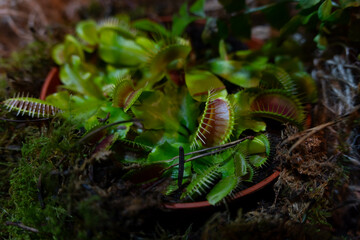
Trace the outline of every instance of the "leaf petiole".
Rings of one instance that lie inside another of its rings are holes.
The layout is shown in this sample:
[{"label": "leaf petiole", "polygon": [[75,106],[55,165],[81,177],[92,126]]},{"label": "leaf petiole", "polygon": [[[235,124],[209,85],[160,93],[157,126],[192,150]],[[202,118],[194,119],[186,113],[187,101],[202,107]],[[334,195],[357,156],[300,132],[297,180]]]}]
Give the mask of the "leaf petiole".
[{"label": "leaf petiole", "polygon": [[[195,154],[200,153],[204,153],[199,155],[190,158],[185,161],[184,162],[184,163],[192,161],[196,159],[215,154],[223,151],[233,147],[242,142],[249,139],[251,140],[255,137],[253,136],[249,136],[242,138],[229,143],[217,146],[207,148],[191,152],[184,154],[184,156],[192,155]],[[179,163],[176,163],[162,170],[161,173],[163,173],[171,168],[179,165]],[[178,156],[176,156],[164,162],[170,162],[180,157]],[[213,149],[218,149],[210,152],[206,152]]]}]

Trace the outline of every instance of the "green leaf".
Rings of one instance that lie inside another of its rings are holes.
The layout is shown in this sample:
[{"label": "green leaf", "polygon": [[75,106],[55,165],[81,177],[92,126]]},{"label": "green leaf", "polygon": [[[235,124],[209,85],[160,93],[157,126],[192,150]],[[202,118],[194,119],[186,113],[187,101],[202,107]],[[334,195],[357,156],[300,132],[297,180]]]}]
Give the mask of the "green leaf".
[{"label": "green leaf", "polygon": [[98,41],[97,29],[97,25],[95,21],[91,20],[87,20],[89,21],[83,21],[79,22],[76,26],[76,32],[78,36],[86,42],[91,45],[96,45]]},{"label": "green leaf", "polygon": [[170,138],[176,139],[180,142],[180,136],[186,137],[189,133],[180,124],[178,116],[179,112],[179,104],[182,103],[178,101],[176,94],[170,95],[169,94],[165,95],[159,91],[155,91],[151,92],[143,92],[139,99],[140,104],[134,105],[131,109],[136,117],[143,120],[144,127],[147,129],[166,129],[165,134]]},{"label": "green leaf", "polygon": [[315,42],[317,43],[317,47],[321,50],[325,50],[328,44],[327,39],[325,36],[319,33],[314,39],[314,43]]},{"label": "green leaf", "polygon": [[236,137],[239,137],[244,130],[250,129],[256,132],[265,131],[266,129],[266,123],[262,121],[256,120],[251,118],[249,114],[250,110],[250,94],[244,91],[240,91],[235,94],[230,95],[229,98],[232,102],[234,102],[236,107],[233,109],[235,110],[236,122],[234,131]]},{"label": "green leaf", "polygon": [[[111,105],[110,101],[107,105],[101,107],[102,113],[103,114],[98,114],[98,116],[96,117],[104,119],[105,118],[110,114],[109,116],[110,116],[108,120],[109,123],[112,123],[120,121],[130,120],[131,118],[131,116],[125,113],[122,109],[111,106]],[[116,131],[119,135],[120,138],[124,138],[129,130],[130,130],[130,127],[134,124],[131,122],[127,123],[122,124],[123,127],[121,129],[117,129]],[[115,129],[117,127],[116,125]]]},{"label": "green leaf", "polygon": [[205,18],[206,17],[204,9],[205,1],[206,0],[197,0],[190,8],[190,12],[194,14],[195,15]]},{"label": "green leaf", "polygon": [[330,14],[330,15],[326,20],[327,22],[334,23],[338,23],[343,16],[343,12],[345,14],[343,9],[338,9],[336,10]]},{"label": "green leaf", "polygon": [[227,80],[237,85],[245,88],[249,88],[258,87],[259,85],[260,79],[257,77],[253,77],[251,72],[246,68],[245,67],[239,71],[236,72],[231,75],[230,76]]},{"label": "green leaf", "polygon": [[189,197],[193,198],[194,196],[198,196],[206,193],[206,190],[210,188],[216,180],[220,174],[219,173],[217,164],[208,167],[203,171],[202,172],[197,174],[193,174],[190,184],[186,187],[186,189],[181,196],[181,200],[182,199],[189,196]]},{"label": "green leaf", "polygon": [[248,171],[247,170],[248,167],[247,166],[246,158],[245,154],[242,153],[238,151],[239,152],[235,152],[233,156],[233,160],[235,169],[235,173],[234,171],[236,177],[241,177],[247,174]]},{"label": "green leaf", "polygon": [[189,45],[185,44],[172,44],[168,46],[166,46],[158,51],[155,56],[152,57],[149,64],[149,69],[152,74],[157,75],[163,73],[167,70],[169,65],[176,60],[180,60],[184,61],[187,57],[191,51],[191,47]]},{"label": "green leaf", "polygon": [[140,105],[133,106],[131,109],[136,117],[143,120],[144,127],[147,129],[164,129],[165,127],[166,118],[164,118],[164,113],[166,113],[166,109],[168,109],[168,105],[166,101],[163,93],[159,91],[155,91],[153,92],[143,92],[139,99],[141,103]]},{"label": "green leaf", "polygon": [[195,160],[191,161],[192,165],[193,172],[199,174],[200,174],[207,170],[210,166],[214,165],[213,158],[215,156],[204,156],[206,157],[199,158]]},{"label": "green leaf", "polygon": [[135,138],[135,142],[142,144],[147,146],[154,147],[165,142],[164,137],[164,130],[149,130],[142,132]]},{"label": "green leaf", "polygon": [[190,94],[195,100],[200,101],[206,101],[206,100],[208,96],[208,92],[212,90],[221,91],[223,96],[227,96],[226,90],[224,85],[216,76],[211,73],[207,71],[201,70],[193,70],[186,72],[185,77],[186,84],[190,93]]},{"label": "green leaf", "polygon": [[[179,161],[180,160],[176,159],[169,161],[165,161],[171,159],[174,157],[179,155],[179,147],[181,146],[183,147],[185,152],[189,152],[189,145],[182,145],[178,143],[169,144],[168,142],[164,142],[164,143],[160,145],[153,149],[151,153],[149,154],[147,159],[146,162],[152,165],[155,164],[163,163],[164,165],[162,166],[169,166],[179,162]],[[186,178],[190,177],[191,171],[191,163],[189,163],[191,162],[185,163],[184,169],[184,173],[183,177]],[[178,166],[177,166],[168,170],[168,172],[170,172],[172,179],[176,179],[177,181],[178,175]]]},{"label": "green leaf", "polygon": [[293,80],[287,72],[282,68],[278,66],[276,66],[272,64],[268,64],[264,72],[263,73],[263,80],[265,81],[261,82],[265,85],[270,85],[269,88],[279,88],[284,89],[288,92],[295,95],[297,94],[297,87],[294,82]]},{"label": "green leaf", "polygon": [[313,16],[317,16],[317,12],[313,12],[311,13],[305,17],[302,21],[302,24],[306,25],[307,24],[315,17]]},{"label": "green leaf", "polygon": [[236,187],[238,183],[238,178],[235,176],[229,176],[222,179],[214,186],[206,197],[210,204],[215,205],[231,193]]},{"label": "green leaf", "polygon": [[235,132],[236,132],[235,136],[238,137],[240,136],[242,132],[248,129],[249,129],[255,132],[261,132],[266,130],[266,124],[265,122],[256,120],[249,117],[243,116],[236,119]]},{"label": "green leaf", "polygon": [[332,8],[332,4],[331,0],[325,0],[320,6],[318,10],[318,15],[320,20],[325,20],[330,16]]},{"label": "green leaf", "polygon": [[299,15],[295,15],[295,16],[291,18],[289,22],[283,26],[280,30],[280,36],[284,38],[296,32],[298,29],[302,24],[304,17],[304,16]]},{"label": "green leaf", "polygon": [[82,60],[84,60],[84,53],[82,49],[82,47],[78,40],[74,37],[70,35],[68,35],[65,37],[64,48],[64,57],[66,62],[70,62],[73,56],[77,56]]},{"label": "green leaf", "polygon": [[64,64],[66,60],[65,57],[64,48],[65,50],[65,45],[63,44],[58,44],[54,46],[52,50],[52,58],[55,62],[56,64],[60,65]]},{"label": "green leaf", "polygon": [[[192,173],[191,168],[191,162],[185,162],[184,167],[183,180],[182,184],[189,181],[190,180],[189,177],[190,177]],[[174,182],[178,182],[179,166],[176,166],[169,170],[170,172],[171,170],[171,178],[175,180]],[[178,163],[178,159],[177,159],[173,161],[175,162],[173,163]]]},{"label": "green leaf", "polygon": [[297,72],[292,75],[292,78],[297,85],[297,87],[299,91],[300,96],[304,96],[302,98],[302,102],[305,103],[316,103],[318,99],[318,96],[317,85],[313,78],[307,73],[305,72]]},{"label": "green leaf", "polygon": [[59,91],[46,97],[46,102],[47,102],[65,111],[69,111],[70,109],[70,104],[71,100],[70,93],[67,91]]},{"label": "green leaf", "polygon": [[180,123],[186,127],[190,132],[195,132],[195,131],[197,127],[197,118],[200,114],[199,105],[199,103],[194,100],[188,92],[186,92],[186,93],[182,100],[179,113]]},{"label": "green leaf", "polygon": [[243,63],[238,61],[232,60],[226,60],[220,59],[222,60],[215,60],[210,62],[209,64],[209,68],[211,71],[212,72],[223,77],[228,77],[235,72],[240,70],[243,66]]},{"label": "green leaf", "polygon": [[107,71],[106,80],[105,78],[106,83],[112,86],[112,87],[116,84],[118,83],[119,79],[122,79],[126,77],[130,76],[130,69],[128,68],[115,68],[110,65],[108,65],[107,67]]},{"label": "green leaf", "polygon": [[215,163],[223,164],[224,165],[220,166],[220,171],[222,175],[222,177],[233,176],[235,173],[235,166],[234,164],[232,151],[226,151],[216,156],[211,157],[214,158],[211,160]]},{"label": "green leaf", "polygon": [[229,98],[235,103],[235,116],[237,117],[242,116],[240,117],[249,116],[250,110],[250,94],[245,91],[239,91],[235,94],[231,94]]},{"label": "green leaf", "polygon": [[72,96],[68,106],[67,111],[64,111],[64,116],[68,119],[75,120],[81,124],[81,127],[85,125],[86,121],[96,114],[104,104],[104,101],[98,99],[93,97],[86,97],[82,98],[78,96]]},{"label": "green leaf", "polygon": [[187,7],[187,3],[184,3],[181,7],[179,12],[180,13],[173,16],[172,35],[175,36],[181,36],[189,24],[199,18],[197,17],[191,16],[188,14]]},{"label": "green leaf", "polygon": [[261,134],[249,142],[248,149],[248,153],[249,155],[265,153],[268,155],[270,154],[270,143],[266,135],[262,134]]},{"label": "green leaf", "polygon": [[71,90],[85,95],[92,96],[102,99],[104,98],[102,93],[99,87],[94,81],[95,76],[90,72],[87,71],[78,56],[72,56],[71,63],[67,63],[61,67],[60,72],[60,78],[65,85],[65,87]]},{"label": "green leaf", "polygon": [[99,55],[101,59],[108,63],[126,66],[136,66],[140,64],[140,63],[144,63],[147,59],[147,51],[137,44],[135,41],[127,39],[112,31],[103,31],[100,35]]},{"label": "green leaf", "polygon": [[254,170],[252,166],[248,163],[247,164],[247,172],[248,172],[244,177],[243,175],[242,180],[248,182],[252,182],[254,175]]},{"label": "green leaf", "polygon": [[111,32],[119,35],[127,39],[129,39],[134,40],[138,34],[136,30],[131,27],[129,23],[129,16],[125,16],[125,15],[121,16],[117,15],[117,17],[112,17],[102,20],[98,25],[98,33],[101,35],[107,32]]},{"label": "green leaf", "polygon": [[137,37],[135,40],[136,44],[137,44],[143,48],[144,49],[156,49],[158,48],[158,44],[157,44],[153,41],[148,38],[144,37]]},{"label": "green leaf", "polygon": [[319,3],[322,0],[300,0],[299,3],[302,8],[305,9],[309,8]]},{"label": "green leaf", "polygon": [[266,162],[267,158],[268,157],[264,157],[259,155],[251,155],[253,156],[249,156],[249,160],[250,164],[254,166],[255,167],[260,167]]},{"label": "green leaf", "polygon": [[252,66],[244,66],[242,62],[231,60],[214,60],[216,61],[212,61],[209,65],[210,70],[214,73],[222,77],[232,83],[245,88],[257,87],[259,85],[260,79],[252,72],[256,72],[252,68]]},{"label": "green leaf", "polygon": [[219,51],[220,59],[225,60],[229,59],[228,58],[227,55],[226,44],[224,40],[225,39],[221,39],[219,43]]},{"label": "green leaf", "polygon": [[169,36],[171,35],[169,31],[163,26],[155,22],[151,21],[147,19],[142,19],[133,22],[133,26],[138,29],[145,31],[151,32],[152,33],[159,34],[162,36]]},{"label": "green leaf", "polygon": [[[165,160],[168,160],[174,157],[179,155],[179,148],[180,144],[169,144],[168,142],[164,142],[164,143],[160,145],[153,149],[149,155],[148,154],[147,162],[150,163],[165,162]],[[168,163],[171,165],[173,161]]]}]

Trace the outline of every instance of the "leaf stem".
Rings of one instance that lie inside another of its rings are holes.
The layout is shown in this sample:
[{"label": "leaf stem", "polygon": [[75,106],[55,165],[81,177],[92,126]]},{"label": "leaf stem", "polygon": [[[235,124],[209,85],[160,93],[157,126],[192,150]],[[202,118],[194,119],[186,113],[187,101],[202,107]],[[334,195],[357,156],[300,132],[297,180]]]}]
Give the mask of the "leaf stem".
[{"label": "leaf stem", "polygon": [[[184,156],[192,155],[193,154],[202,153],[202,154],[192,157],[183,162],[185,163],[192,161],[199,158],[215,154],[221,152],[225,150],[233,147],[241,142],[242,142],[248,139],[252,139],[255,137],[253,136],[249,136],[242,138],[229,143],[217,146],[211,147],[208,148],[195,151],[184,154]],[[179,163],[176,163],[162,170],[161,173],[162,173],[175,166],[179,165]],[[171,159],[164,161],[166,162],[170,162],[180,157],[178,156],[176,156]],[[210,152],[206,152],[213,149],[218,149]]]},{"label": "leaf stem", "polygon": [[93,131],[89,133],[83,137],[78,141],[78,145],[79,144],[83,142],[90,137],[99,132],[107,128],[111,127],[115,125],[126,123],[133,122],[140,122],[143,120],[139,119],[134,119],[136,118],[129,120],[118,121],[101,127],[96,129]]}]

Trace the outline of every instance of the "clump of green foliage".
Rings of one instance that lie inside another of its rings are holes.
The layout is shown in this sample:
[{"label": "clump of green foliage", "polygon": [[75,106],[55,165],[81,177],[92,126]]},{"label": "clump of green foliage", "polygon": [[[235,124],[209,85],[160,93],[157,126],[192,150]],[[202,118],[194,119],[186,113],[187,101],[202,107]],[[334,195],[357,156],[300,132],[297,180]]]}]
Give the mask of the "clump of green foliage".
[{"label": "clump of green foliage", "polygon": [[[216,204],[233,194],[244,181],[252,181],[254,171],[264,165],[270,153],[270,143],[265,133],[266,125],[262,118],[269,118],[282,122],[289,122],[303,128],[305,116],[303,105],[316,101],[316,89],[313,82],[298,59],[291,59],[287,56],[278,56],[274,63],[264,52],[250,50],[229,52],[224,39],[220,40],[210,59],[205,59],[199,62],[191,58],[191,54],[197,54],[190,41],[181,37],[188,25],[197,19],[206,18],[203,8],[204,1],[198,0],[189,9],[185,3],[178,14],[174,17],[171,32],[158,23],[145,20],[139,20],[132,22],[125,16],[105,20],[98,23],[91,20],[79,22],[76,27],[76,36],[67,35],[63,43],[56,45],[52,53],[54,59],[60,66],[60,77],[63,83],[63,90],[46,98],[46,103],[27,98],[8,98],[4,103],[10,110],[37,115],[44,115],[52,105],[59,109],[63,117],[73,120],[90,134],[107,123],[111,125],[98,140],[99,148],[108,149],[117,141],[123,141],[143,147],[145,157],[134,159],[126,157],[121,160],[124,165],[139,164],[148,172],[158,173],[147,178],[142,170],[133,170],[125,175],[126,179],[135,180],[140,175],[145,176],[142,182],[151,182],[161,177],[167,177],[173,180],[165,194],[180,192],[182,200],[195,199],[204,194],[211,204]],[[212,147],[222,148],[224,144],[248,136],[247,129],[253,136],[225,151],[216,151],[201,159],[195,158],[191,151]],[[120,121],[128,121],[134,116],[141,121],[141,128],[129,121],[120,129],[113,124]],[[184,163],[180,163],[178,151],[180,147],[185,150]]]}]

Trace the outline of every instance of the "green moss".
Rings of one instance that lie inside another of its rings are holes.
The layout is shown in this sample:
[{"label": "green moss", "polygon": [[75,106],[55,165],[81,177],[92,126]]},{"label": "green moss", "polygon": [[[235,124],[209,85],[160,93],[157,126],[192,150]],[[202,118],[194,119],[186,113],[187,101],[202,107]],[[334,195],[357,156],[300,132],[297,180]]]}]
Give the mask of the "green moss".
[{"label": "green moss", "polygon": [[6,210],[7,216],[2,215],[2,218],[12,222],[20,222],[27,226],[37,229],[40,233],[33,233],[14,226],[7,226],[8,236],[11,239],[66,239],[67,235],[67,223],[72,220],[65,207],[65,204],[59,191],[63,180],[58,174],[54,174],[53,170],[59,171],[69,163],[64,160],[65,156],[74,157],[80,151],[74,151],[72,138],[75,137],[71,124],[51,123],[48,131],[43,127],[41,131],[34,132],[32,136],[27,137],[22,149],[22,157],[12,172],[10,177],[9,202]]},{"label": "green moss", "polygon": [[11,220],[12,212],[14,207],[11,202],[11,198],[9,192],[11,175],[13,171],[18,165],[21,158],[21,153],[20,149],[21,143],[25,134],[32,131],[33,127],[17,127],[17,124],[9,122],[0,121],[0,133],[1,131],[0,140],[0,239],[9,239],[8,227],[6,227],[3,223]]},{"label": "green moss", "polygon": [[9,233],[11,237],[22,239],[43,239],[48,234],[59,237],[62,232],[63,223],[67,215],[65,209],[57,204],[59,204],[59,200],[50,196],[44,199],[46,203],[45,207],[43,210],[38,199],[39,191],[37,187],[38,181],[40,174],[44,173],[50,170],[53,166],[47,162],[38,164],[39,163],[29,163],[26,159],[22,159],[17,169],[13,173],[11,177],[11,199],[14,205],[15,205],[12,214],[11,221],[16,222],[21,222],[27,226],[33,227],[39,230],[40,234],[27,232],[17,227],[9,227]]}]

